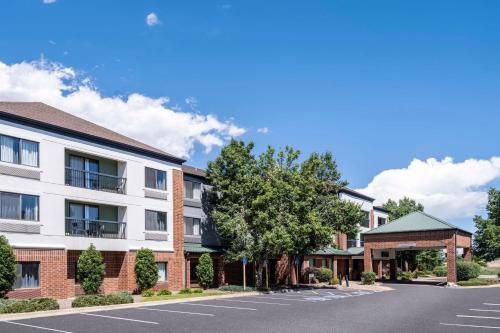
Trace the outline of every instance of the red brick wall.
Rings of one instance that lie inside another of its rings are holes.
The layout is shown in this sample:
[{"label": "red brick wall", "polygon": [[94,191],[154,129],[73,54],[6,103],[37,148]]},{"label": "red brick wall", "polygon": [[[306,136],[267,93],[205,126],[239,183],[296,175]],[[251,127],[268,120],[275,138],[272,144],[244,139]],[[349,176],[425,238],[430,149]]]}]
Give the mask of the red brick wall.
[{"label": "red brick wall", "polygon": [[336,237],[336,241],[339,249],[343,250],[347,250],[347,235],[342,233],[338,233]]}]

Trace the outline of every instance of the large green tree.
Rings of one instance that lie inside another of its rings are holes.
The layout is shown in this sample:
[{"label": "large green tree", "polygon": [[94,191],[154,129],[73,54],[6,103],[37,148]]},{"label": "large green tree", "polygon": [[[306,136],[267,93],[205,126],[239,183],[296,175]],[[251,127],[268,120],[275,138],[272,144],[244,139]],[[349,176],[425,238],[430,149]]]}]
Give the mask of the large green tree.
[{"label": "large green tree", "polygon": [[476,232],[473,239],[473,248],[474,254],[488,261],[490,261],[500,257],[500,191],[494,188],[491,188],[488,193],[488,203],[486,208],[488,217],[484,218],[480,216],[475,216],[474,220],[476,228]]},{"label": "large green tree", "polygon": [[389,220],[393,221],[394,220],[411,213],[417,211],[424,211],[424,206],[420,203],[419,203],[412,199],[407,197],[404,197],[398,201],[393,201],[395,200],[390,199],[382,206],[389,211]]},{"label": "large green tree", "polygon": [[0,298],[2,298],[11,290],[16,278],[16,259],[13,250],[5,236],[0,235],[0,292]]},{"label": "large green tree", "polygon": [[217,159],[209,163],[207,173],[213,189],[210,197],[213,208],[211,215],[214,220],[221,235],[228,240],[229,246],[225,255],[228,260],[237,260],[245,256],[256,264],[257,272],[257,285],[262,286],[262,268],[265,260],[287,254],[291,263],[297,255],[306,254],[332,244],[332,235],[336,232],[346,232],[354,235],[357,231],[357,224],[363,219],[359,206],[342,201],[338,196],[338,190],[346,184],[341,179],[335,162],[331,154],[313,154],[303,162],[299,163],[300,152],[290,147],[277,151],[271,147],[258,157],[252,154],[253,144],[246,144],[241,141],[232,140],[222,151]]}]

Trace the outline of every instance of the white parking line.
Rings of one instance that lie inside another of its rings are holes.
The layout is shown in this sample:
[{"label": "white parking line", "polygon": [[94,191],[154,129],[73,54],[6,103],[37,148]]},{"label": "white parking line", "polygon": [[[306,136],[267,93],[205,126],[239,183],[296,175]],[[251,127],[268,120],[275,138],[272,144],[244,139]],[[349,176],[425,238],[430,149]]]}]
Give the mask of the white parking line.
[{"label": "white parking line", "polygon": [[186,314],[194,315],[207,316],[216,316],[213,314],[203,313],[191,312],[172,310],[161,309],[147,308],[137,308],[135,309],[142,310],[154,311],[165,312],[175,313]]},{"label": "white parking line", "polygon": [[94,314],[90,313],[81,313],[81,315],[92,316],[96,317],[100,317],[112,319],[120,320],[137,322],[151,324],[157,325],[160,323],[155,322],[147,321],[132,319],[127,318],[110,316]]},{"label": "white parking line", "polygon": [[235,307],[219,305],[202,304],[196,303],[183,303],[184,305],[199,306],[207,307],[224,308],[232,309],[245,310],[255,311],[258,309],[253,308],[239,307]]},{"label": "white parking line", "polygon": [[468,309],[471,311],[479,311],[483,312],[481,311],[488,312],[500,312],[500,310],[484,309]]},{"label": "white parking line", "polygon": [[494,317],[478,316],[462,315],[456,315],[457,317],[470,318],[488,319],[493,319],[500,320],[500,317]]},{"label": "white parking line", "polygon": [[[254,296],[254,298],[265,299],[283,300],[290,301],[297,301],[310,302],[314,302],[316,301],[312,301],[303,299],[296,299],[290,298],[276,297],[258,296]],[[253,297],[251,296],[246,296],[249,297]]]},{"label": "white parking line", "polygon": [[32,325],[25,324],[11,321],[3,321],[3,322],[15,325],[25,326],[27,327],[36,328],[38,329],[50,331],[64,333],[72,333],[72,332],[60,330],[44,327]]},{"label": "white parking line", "polygon": [[280,303],[270,302],[253,301],[237,300],[221,299],[217,299],[218,301],[231,302],[249,303],[260,304],[276,305],[281,306],[287,306],[291,304]]},{"label": "white parking line", "polygon": [[500,329],[500,327],[486,326],[473,325],[459,324],[444,323],[440,323],[440,325],[453,326],[466,327],[483,328],[496,329]]},{"label": "white parking line", "polygon": [[500,304],[490,303],[483,303],[483,305],[496,306],[500,306]]}]

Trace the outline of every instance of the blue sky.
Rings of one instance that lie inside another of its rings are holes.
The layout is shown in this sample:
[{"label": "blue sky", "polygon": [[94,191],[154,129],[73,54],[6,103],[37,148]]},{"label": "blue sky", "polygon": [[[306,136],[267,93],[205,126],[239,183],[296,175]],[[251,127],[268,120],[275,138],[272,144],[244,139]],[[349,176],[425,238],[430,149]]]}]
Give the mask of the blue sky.
[{"label": "blue sky", "polygon": [[[126,96],[136,93],[155,98],[168,95],[171,108],[204,115],[213,114],[222,122],[230,122],[246,130],[241,139],[254,141],[259,151],[269,144],[280,147],[287,144],[305,152],[332,150],[337,159],[342,172],[353,188],[365,188],[375,176],[388,169],[407,169],[413,159],[419,160],[453,158],[453,165],[471,159],[493,163],[491,177],[463,185],[459,190],[482,192],[489,186],[499,185],[498,164],[490,159],[500,155],[500,2],[496,1],[200,1],[82,1],[59,0],[45,5],[42,0],[3,0],[0,13],[0,61],[8,65],[45,58],[84,73],[103,96]],[[191,164],[202,167],[220,151],[217,146],[205,154],[202,143],[195,141],[188,160]],[[470,229],[470,212],[450,215],[454,221]],[[155,13],[160,23],[152,26],[146,24],[146,15]],[[185,104],[190,96],[198,102],[196,106]],[[258,128],[269,128],[268,134],[257,132]],[[485,206],[483,195],[478,207]],[[451,188],[448,194],[459,191]]]}]

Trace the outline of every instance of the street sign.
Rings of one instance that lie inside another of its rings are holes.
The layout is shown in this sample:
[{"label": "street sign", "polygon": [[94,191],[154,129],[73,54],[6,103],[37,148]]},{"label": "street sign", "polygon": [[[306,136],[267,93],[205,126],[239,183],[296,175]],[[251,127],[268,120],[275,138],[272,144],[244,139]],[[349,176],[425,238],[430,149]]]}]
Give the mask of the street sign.
[{"label": "street sign", "polygon": [[243,266],[244,264],[245,266],[248,262],[247,258],[245,255],[242,259]]}]

